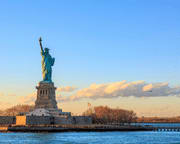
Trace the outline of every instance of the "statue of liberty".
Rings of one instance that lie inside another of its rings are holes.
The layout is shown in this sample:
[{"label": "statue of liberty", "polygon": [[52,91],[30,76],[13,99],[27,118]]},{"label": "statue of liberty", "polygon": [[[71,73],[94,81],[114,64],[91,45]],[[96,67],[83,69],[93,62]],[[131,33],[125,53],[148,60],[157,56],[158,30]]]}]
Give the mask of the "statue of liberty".
[{"label": "statue of liberty", "polygon": [[53,59],[49,53],[49,49],[48,48],[44,48],[43,50],[42,43],[41,44],[42,40],[40,36],[39,41],[41,50],[42,62],[42,68],[43,82],[50,82],[51,84],[52,80],[51,78],[52,76],[52,66],[54,65],[55,59],[54,57]]}]

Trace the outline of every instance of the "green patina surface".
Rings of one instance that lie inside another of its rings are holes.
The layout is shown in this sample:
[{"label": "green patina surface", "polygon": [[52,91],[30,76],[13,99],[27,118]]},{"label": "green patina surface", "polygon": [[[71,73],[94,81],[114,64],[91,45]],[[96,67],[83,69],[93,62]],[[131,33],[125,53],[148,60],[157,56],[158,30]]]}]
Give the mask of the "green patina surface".
[{"label": "green patina surface", "polygon": [[41,41],[42,41],[41,37],[39,40],[41,50],[42,62],[42,70],[43,82],[52,82],[52,66],[54,65],[55,59],[54,57],[53,59],[49,53],[49,49],[47,48],[45,48],[43,49]]}]

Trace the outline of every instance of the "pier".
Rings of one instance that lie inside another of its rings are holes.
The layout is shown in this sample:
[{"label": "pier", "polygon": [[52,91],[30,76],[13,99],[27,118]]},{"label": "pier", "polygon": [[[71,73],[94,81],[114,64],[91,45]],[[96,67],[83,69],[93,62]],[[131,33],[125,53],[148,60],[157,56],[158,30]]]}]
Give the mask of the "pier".
[{"label": "pier", "polygon": [[156,131],[167,131],[165,132],[169,131],[180,132],[180,127],[154,127],[153,130]]}]

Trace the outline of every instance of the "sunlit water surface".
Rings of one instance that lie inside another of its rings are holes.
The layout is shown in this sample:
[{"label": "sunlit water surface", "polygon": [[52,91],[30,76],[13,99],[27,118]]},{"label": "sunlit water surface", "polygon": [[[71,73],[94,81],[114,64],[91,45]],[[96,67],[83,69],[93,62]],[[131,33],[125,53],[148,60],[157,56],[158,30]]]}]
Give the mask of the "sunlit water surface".
[{"label": "sunlit water surface", "polygon": [[180,144],[180,132],[157,132],[151,131],[153,132],[76,132],[56,133],[0,133],[0,143],[5,144],[57,144]]}]

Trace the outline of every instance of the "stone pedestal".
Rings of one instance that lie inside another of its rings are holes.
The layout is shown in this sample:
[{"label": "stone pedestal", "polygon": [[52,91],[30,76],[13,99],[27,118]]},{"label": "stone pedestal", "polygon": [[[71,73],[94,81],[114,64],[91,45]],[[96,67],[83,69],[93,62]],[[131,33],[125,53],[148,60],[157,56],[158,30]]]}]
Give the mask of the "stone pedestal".
[{"label": "stone pedestal", "polygon": [[54,87],[54,83],[50,82],[42,82],[44,81],[40,82],[38,86],[36,87],[37,91],[37,98],[35,102],[35,109],[32,111],[26,114],[26,116],[51,116],[56,117],[64,115],[67,116],[71,116],[71,113],[69,112],[62,112],[62,110],[57,108],[56,95],[55,93],[56,87]]},{"label": "stone pedestal", "polygon": [[39,86],[35,87],[37,88],[37,98],[35,102],[35,109],[40,109],[38,108],[45,109],[54,110],[58,110],[57,105],[55,94],[56,87],[54,87],[54,83],[42,82],[41,83],[40,81]]}]

